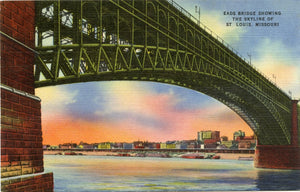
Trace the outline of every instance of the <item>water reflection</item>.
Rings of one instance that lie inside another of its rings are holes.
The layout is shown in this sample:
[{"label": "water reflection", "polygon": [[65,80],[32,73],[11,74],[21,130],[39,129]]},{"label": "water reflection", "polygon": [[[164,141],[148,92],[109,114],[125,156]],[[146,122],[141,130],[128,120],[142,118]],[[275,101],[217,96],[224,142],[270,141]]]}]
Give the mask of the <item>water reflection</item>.
[{"label": "water reflection", "polygon": [[287,190],[299,190],[300,188],[300,170],[281,170],[261,169],[257,169],[257,175],[256,184],[258,189],[261,190],[273,190],[271,191],[280,190],[278,191]]},{"label": "water reflection", "polygon": [[190,160],[178,158],[165,159],[157,158],[137,158],[86,156],[79,157],[71,156],[49,156],[45,155],[45,167],[46,171],[54,171],[55,192],[70,191],[83,191],[87,192],[102,191],[235,191],[280,190],[278,191],[289,190],[300,190],[300,171],[261,169],[257,169],[253,167],[253,162],[246,161],[222,160]]}]

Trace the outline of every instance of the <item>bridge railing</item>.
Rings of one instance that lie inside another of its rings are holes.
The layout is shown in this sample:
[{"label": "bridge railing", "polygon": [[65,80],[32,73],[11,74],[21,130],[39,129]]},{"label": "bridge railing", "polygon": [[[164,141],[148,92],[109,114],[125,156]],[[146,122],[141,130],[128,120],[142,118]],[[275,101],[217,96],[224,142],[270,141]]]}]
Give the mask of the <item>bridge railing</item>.
[{"label": "bridge railing", "polygon": [[[173,0],[165,0],[168,2],[173,6],[179,10],[179,11],[190,19],[196,24],[198,25],[208,33],[214,37],[222,44],[229,49],[234,53],[241,58],[251,67],[258,72],[263,76],[276,87],[284,93],[286,92],[282,90],[282,89],[278,87],[276,83],[256,67],[248,60],[244,57],[235,49],[231,46],[225,40],[218,36],[218,35],[196,18],[190,13]],[[288,96],[291,98],[292,97],[286,94]]]},{"label": "bridge railing", "polygon": [[232,47],[224,40],[215,33],[212,30],[202,23],[196,18],[186,10],[173,0],[167,0],[170,4],[177,8],[178,10],[190,19],[195,23],[197,24],[203,29],[214,37],[221,43],[232,51],[237,55],[240,57],[250,65],[251,65],[249,61],[245,58],[236,50]]}]

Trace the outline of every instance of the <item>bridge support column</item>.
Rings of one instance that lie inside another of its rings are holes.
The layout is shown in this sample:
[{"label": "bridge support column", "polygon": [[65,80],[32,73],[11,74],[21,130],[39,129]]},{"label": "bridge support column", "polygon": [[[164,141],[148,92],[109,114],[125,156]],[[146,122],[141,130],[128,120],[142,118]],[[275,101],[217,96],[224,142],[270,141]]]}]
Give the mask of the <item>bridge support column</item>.
[{"label": "bridge support column", "polygon": [[280,146],[266,145],[259,145],[256,147],[255,156],[255,167],[260,168],[267,168],[288,169],[300,169],[300,152],[299,154],[300,147],[288,145],[286,146],[278,145]]},{"label": "bridge support column", "polygon": [[1,57],[1,191],[20,191],[24,192],[28,191],[32,192],[43,191],[53,191],[53,173],[44,173],[41,122],[41,106],[40,99],[34,95],[34,83],[33,66],[35,54],[34,48],[35,34],[35,1],[1,1],[0,23]]},{"label": "bridge support column", "polygon": [[255,153],[255,167],[260,168],[268,168],[289,169],[300,169],[300,155],[299,136],[299,132],[300,110],[297,104],[299,100],[292,100],[292,120],[291,141],[291,145],[257,145]]}]

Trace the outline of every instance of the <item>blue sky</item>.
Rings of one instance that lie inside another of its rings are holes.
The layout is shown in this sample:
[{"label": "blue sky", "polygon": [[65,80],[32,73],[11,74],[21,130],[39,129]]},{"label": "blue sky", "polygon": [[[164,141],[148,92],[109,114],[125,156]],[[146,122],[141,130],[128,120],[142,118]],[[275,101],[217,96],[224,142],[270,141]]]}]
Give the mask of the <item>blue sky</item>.
[{"label": "blue sky", "polygon": [[[51,144],[73,141],[99,142],[108,140],[113,141],[151,140],[160,141],[182,139],[195,139],[197,131],[204,130],[220,130],[222,135],[232,136],[232,131],[240,129],[245,130],[247,135],[251,134],[251,130],[235,113],[219,102],[207,96],[189,89],[165,84],[146,82],[111,81],[109,82],[93,82],[38,88],[35,93],[42,99],[42,105],[44,142]],[[247,55],[251,53],[251,63],[273,81],[287,93],[291,91],[293,97],[300,98],[300,8],[300,1],[292,0],[281,1],[277,0],[175,0],[197,18],[198,16],[195,12],[195,5],[201,5],[201,21],[221,37],[242,55],[249,60]],[[232,16],[224,15],[223,11],[281,11],[281,16],[274,16],[274,21],[279,23],[279,27],[226,27],[226,22],[232,21]]]},{"label": "blue sky", "polygon": [[[300,40],[300,1],[296,0],[288,0],[284,1],[278,0],[196,0],[175,0],[198,19],[198,15],[195,12],[195,5],[200,5],[201,9],[201,22],[211,29],[226,41],[244,57],[249,60],[249,53],[251,56],[251,63],[267,76],[270,80],[275,81],[286,92],[291,91],[293,97],[300,98],[300,70],[300,48],[299,44]],[[260,11],[280,11],[282,15],[269,15],[273,17],[273,21],[279,23],[279,27],[238,27],[233,25],[232,27],[226,27],[226,22],[232,21],[232,16],[228,15],[224,15],[224,11],[256,11],[256,15]],[[274,73],[275,78],[272,77]]]}]

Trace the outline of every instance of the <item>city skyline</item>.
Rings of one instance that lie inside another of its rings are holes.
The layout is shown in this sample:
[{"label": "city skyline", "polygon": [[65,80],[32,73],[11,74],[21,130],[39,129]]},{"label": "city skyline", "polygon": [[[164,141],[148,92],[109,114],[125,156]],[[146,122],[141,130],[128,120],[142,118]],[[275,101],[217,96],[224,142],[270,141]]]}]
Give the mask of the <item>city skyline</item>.
[{"label": "city skyline", "polygon": [[[158,83],[146,82],[111,81],[107,82],[92,82],[48,87],[36,89],[36,95],[42,99],[42,124],[44,143],[57,143],[68,142],[73,137],[74,141],[87,140],[93,141],[104,140],[134,140],[149,137],[154,141],[165,139],[174,140],[184,138],[193,138],[194,132],[201,129],[209,129],[222,131],[227,136],[231,137],[230,133],[236,130],[244,130],[248,136],[254,133],[242,119],[226,106],[208,96],[192,90],[176,86]],[[263,10],[281,11],[281,15],[275,18],[281,24],[277,27],[263,27],[259,28],[247,27],[226,27],[226,23],[232,18],[223,14],[224,11],[239,11],[241,5],[237,5],[232,1],[226,0],[221,4],[205,1],[187,0],[175,0],[197,18],[199,16],[195,13],[195,5],[201,5],[201,21],[226,41],[244,56],[251,55],[251,63],[288,94],[291,92],[293,97],[300,97],[300,68],[299,64],[300,58],[299,54],[300,50],[298,43],[300,39],[299,29],[300,25],[296,22],[292,27],[288,21],[295,17],[300,2],[292,1],[288,4],[276,0],[276,3],[269,1],[264,2]],[[248,5],[246,0],[245,7],[248,11],[261,9],[261,4],[252,2]],[[294,36],[287,40],[286,36]]]},{"label": "city skyline", "polygon": [[[178,141],[178,142],[189,141],[201,141],[197,138],[199,132],[209,132],[209,131],[213,132],[216,130],[200,130],[202,131],[198,131],[196,136],[193,138],[187,138],[179,140],[165,140],[157,141],[147,140],[149,139],[142,140],[138,139],[129,141],[115,141],[109,140],[98,142],[91,142],[93,143],[86,141],[74,142],[71,137],[69,141],[63,143],[59,143],[56,145],[70,144],[74,144],[74,143],[78,144],[83,143],[91,144],[104,143],[126,143],[141,142],[158,143],[162,143]],[[227,137],[228,141],[232,141],[236,139],[234,139],[234,134],[242,130],[238,130],[234,132],[233,132],[231,136],[230,137],[223,135],[220,132],[220,139],[224,138],[222,137]],[[245,134],[245,137],[250,137],[254,136],[254,134],[250,135]],[[43,145],[54,145],[51,143],[43,143]],[[244,131],[243,133],[245,133]]]}]

